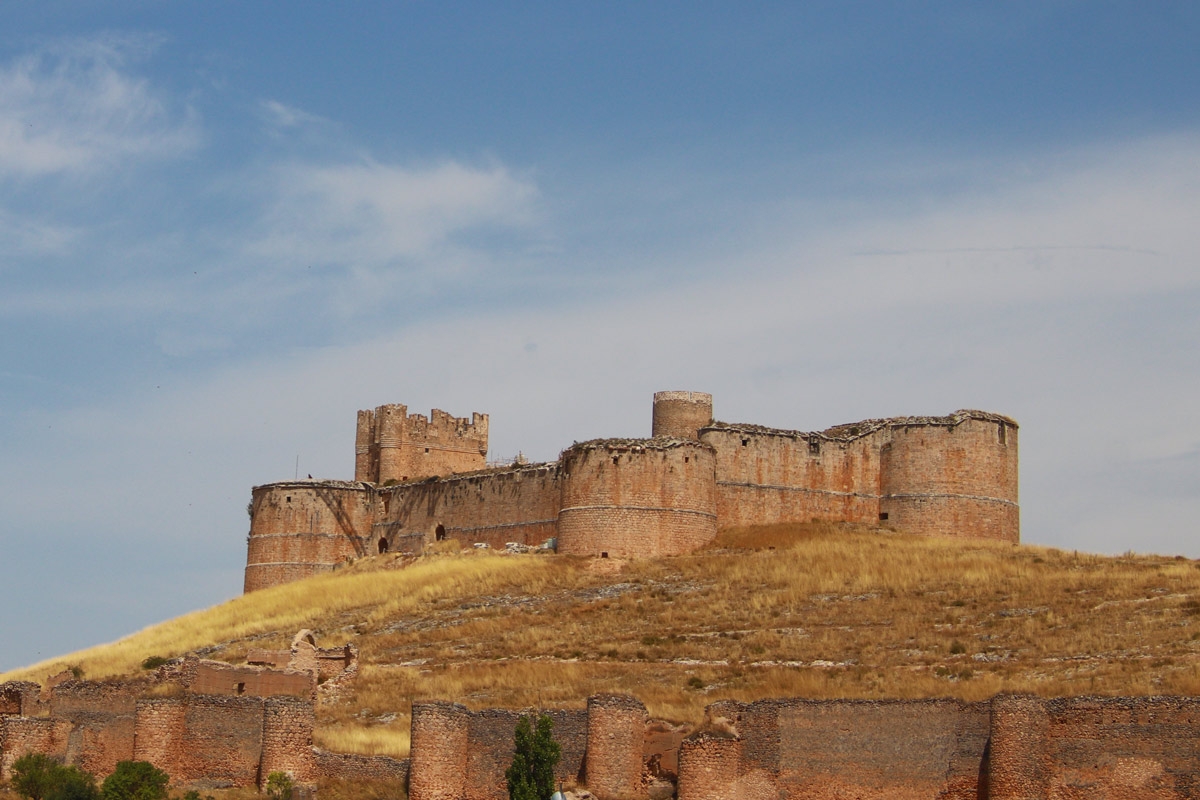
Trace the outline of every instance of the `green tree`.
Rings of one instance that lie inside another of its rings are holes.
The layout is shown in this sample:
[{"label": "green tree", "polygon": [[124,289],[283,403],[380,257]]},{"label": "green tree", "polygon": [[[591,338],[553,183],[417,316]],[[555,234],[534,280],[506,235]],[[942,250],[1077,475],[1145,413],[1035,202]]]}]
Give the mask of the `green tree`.
[{"label": "green tree", "polygon": [[73,766],[63,766],[52,758],[40,753],[31,753],[17,759],[12,765],[12,788],[20,795],[31,800],[96,800],[99,796],[93,775]]},{"label": "green tree", "polygon": [[101,788],[101,797],[105,800],[167,800],[169,776],[163,771],[146,761],[120,761],[113,772],[105,779]]},{"label": "green tree", "polygon": [[506,772],[507,786],[510,800],[548,800],[554,792],[554,770],[561,757],[561,747],[552,737],[553,720],[547,715],[538,716],[535,727],[528,717],[522,717],[515,728],[515,750],[513,760]]}]

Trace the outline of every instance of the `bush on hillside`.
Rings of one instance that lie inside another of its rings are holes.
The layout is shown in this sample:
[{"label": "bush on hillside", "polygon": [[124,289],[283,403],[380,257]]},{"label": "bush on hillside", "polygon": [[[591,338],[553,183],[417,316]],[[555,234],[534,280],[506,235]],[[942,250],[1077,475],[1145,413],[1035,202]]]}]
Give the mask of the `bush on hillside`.
[{"label": "bush on hillside", "polygon": [[65,766],[42,753],[31,753],[17,759],[12,766],[12,788],[20,795],[31,800],[96,800],[100,797],[92,775],[74,766]]},{"label": "bush on hillside", "polygon": [[167,800],[169,777],[165,772],[146,761],[120,761],[116,766],[115,771],[104,780],[101,790],[102,800]]}]

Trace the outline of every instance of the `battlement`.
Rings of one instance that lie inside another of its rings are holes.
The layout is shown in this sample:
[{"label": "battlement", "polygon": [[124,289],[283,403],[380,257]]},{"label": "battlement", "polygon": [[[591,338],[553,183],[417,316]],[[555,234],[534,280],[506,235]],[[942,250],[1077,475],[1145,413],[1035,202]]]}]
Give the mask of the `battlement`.
[{"label": "battlement", "polygon": [[652,438],[597,438],[567,446],[554,463],[486,468],[488,415],[457,418],[435,408],[428,418],[397,404],[358,412],[355,482],[324,480],[291,481],[254,487],[244,589],[249,591],[332,569],[342,562],[384,552],[420,553],[428,543],[444,540],[494,547],[554,545],[558,553],[618,559],[687,553],[712,541],[720,527],[824,520],[883,526],[905,532],[1019,542],[1017,491],[1017,423],[1010,418],[985,411],[961,410],[945,416],[911,416],[869,419],[812,432],[713,421],[711,394],[670,390],[654,394]]},{"label": "battlement", "polygon": [[358,412],[356,440],[355,480],[379,484],[481,469],[485,467],[488,447],[488,415],[475,412],[470,419],[453,416],[439,409],[433,409],[429,417],[418,413],[408,414],[406,405],[390,404]]}]

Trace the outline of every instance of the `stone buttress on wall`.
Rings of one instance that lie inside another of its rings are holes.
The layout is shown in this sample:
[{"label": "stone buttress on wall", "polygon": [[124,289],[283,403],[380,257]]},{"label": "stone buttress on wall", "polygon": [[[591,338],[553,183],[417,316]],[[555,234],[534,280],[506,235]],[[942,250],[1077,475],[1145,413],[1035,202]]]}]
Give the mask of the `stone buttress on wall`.
[{"label": "stone buttress on wall", "polygon": [[823,520],[882,525],[904,532],[1019,542],[1017,423],[1005,416],[969,410],[942,417],[908,417],[868,420],[811,433],[713,421],[711,394],[675,390],[655,394],[651,439],[605,439],[573,444],[554,463],[481,469],[487,445],[487,416],[475,412],[470,421],[435,410],[428,419],[397,404],[359,413],[355,481],[311,480],[274,483],[253,488],[244,590],[260,589],[335,568],[340,563],[380,552],[420,553],[427,543],[443,539],[498,547],[510,542],[536,546],[555,538],[559,553],[588,556],[639,557],[686,553],[710,542],[720,527]]}]

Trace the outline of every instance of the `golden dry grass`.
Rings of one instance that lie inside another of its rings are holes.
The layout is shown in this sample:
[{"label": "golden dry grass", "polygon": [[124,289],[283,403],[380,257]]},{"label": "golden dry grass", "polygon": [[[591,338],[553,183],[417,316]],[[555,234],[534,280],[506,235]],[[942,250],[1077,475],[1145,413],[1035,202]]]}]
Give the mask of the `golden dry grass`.
[{"label": "golden dry grass", "polygon": [[722,698],[750,700],[774,696],[900,698],[947,696],[976,701],[1003,691],[1047,695],[1193,693],[1200,691],[1200,565],[1187,559],[1152,556],[1105,557],[1024,546],[907,536],[819,523],[724,531],[712,548],[687,556],[613,564],[563,557],[443,553],[410,563],[390,557],[367,559],[350,569],[264,591],[141,632],[120,642],[4,676],[42,678],[58,664],[80,663],[88,675],[131,673],[148,654],[173,655],[218,644],[213,656],[237,661],[249,646],[283,646],[300,626],[314,629],[323,645],[354,641],[363,664],[353,697],[318,710],[317,743],[334,750],[405,755],[411,705],[414,699],[448,698],[473,707],[581,707],[590,693],[627,692],[638,696],[656,717],[698,723],[706,705]]}]

